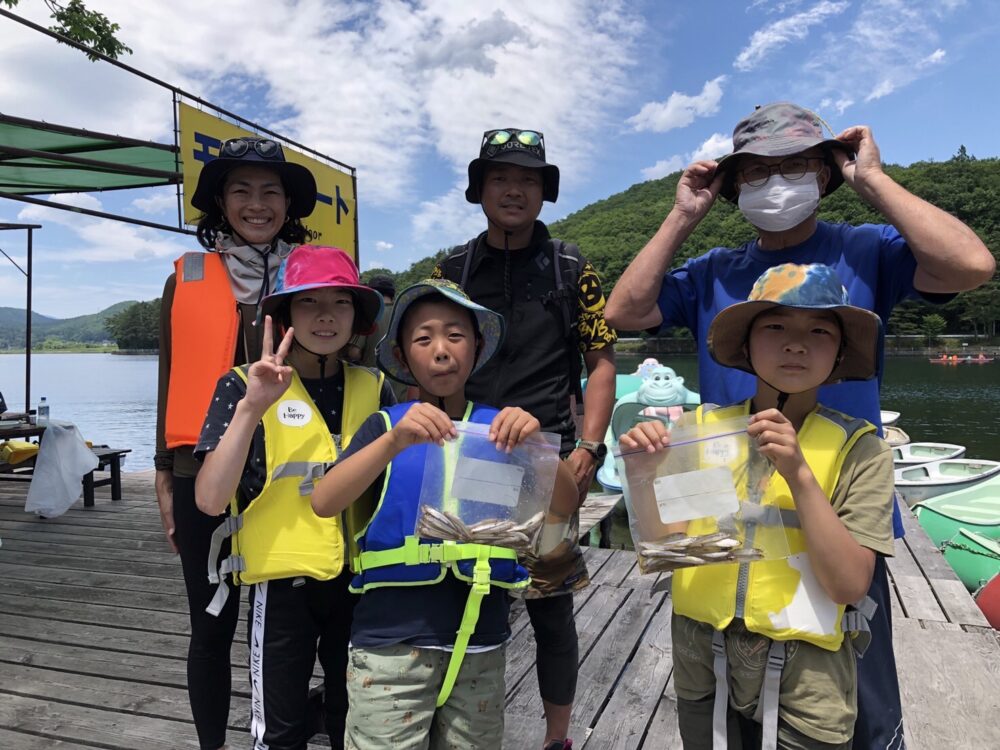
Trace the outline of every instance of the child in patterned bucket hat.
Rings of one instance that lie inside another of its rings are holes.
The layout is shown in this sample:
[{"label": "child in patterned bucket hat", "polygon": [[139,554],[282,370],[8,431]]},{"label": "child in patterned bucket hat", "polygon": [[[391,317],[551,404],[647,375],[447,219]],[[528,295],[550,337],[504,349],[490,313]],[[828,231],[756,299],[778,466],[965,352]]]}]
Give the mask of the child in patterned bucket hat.
[{"label": "child in patterned bucket hat", "polygon": [[[505,644],[510,636],[508,591],[526,588],[530,580],[514,549],[471,543],[443,542],[414,534],[428,462],[427,446],[457,437],[456,421],[488,426],[489,441],[508,451],[540,431],[539,421],[520,407],[495,408],[465,400],[467,378],[490,359],[503,341],[503,317],[471,301],[458,284],[433,278],[411,286],[397,295],[387,332],[377,351],[378,366],[393,379],[419,388],[419,399],[384,409],[368,419],[341,458],[318,485],[312,499],[313,510],[322,518],[342,512],[366,489],[379,498],[373,517],[357,540],[360,552],[354,563],[353,591],[362,594],[355,608],[347,681],[350,706],[347,724],[347,748],[377,750],[403,743],[433,748],[499,748],[503,735]],[[549,509],[560,518],[569,518],[579,505],[572,472],[565,462],[557,461],[556,484]]]},{"label": "child in patterned bucket hat", "polygon": [[[691,416],[699,425],[748,416],[748,434],[760,455],[747,460],[736,487],[758,486],[761,526],[770,515],[779,516],[790,554],[787,558],[677,569],[672,580],[675,683],[682,739],[686,745],[712,736],[731,747],[755,737],[759,747],[849,747],[857,713],[856,655],[867,647],[875,604],[867,595],[878,555],[892,556],[892,454],[870,423],[819,405],[816,393],[824,383],[875,376],[880,319],[873,313],[851,305],[836,273],[828,266],[782,264],[762,273],[746,300],[721,311],[711,324],[709,348],[717,362],[756,374],[757,388],[754,397],[730,406],[703,405]],[[620,439],[623,450],[667,451],[670,437],[660,421],[639,424]],[[748,520],[744,546],[755,538]]]}]

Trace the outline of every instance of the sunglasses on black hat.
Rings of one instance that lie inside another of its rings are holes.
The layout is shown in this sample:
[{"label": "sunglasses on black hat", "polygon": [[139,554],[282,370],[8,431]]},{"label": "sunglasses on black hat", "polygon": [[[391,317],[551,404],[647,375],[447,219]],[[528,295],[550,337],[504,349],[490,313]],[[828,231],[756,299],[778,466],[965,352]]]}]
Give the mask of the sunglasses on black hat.
[{"label": "sunglasses on black hat", "polygon": [[283,152],[280,145],[275,141],[268,139],[242,137],[225,140],[220,147],[220,157],[240,158],[246,154],[252,149],[262,158],[269,159],[283,158]]},{"label": "sunglasses on black hat", "polygon": [[488,130],[484,134],[481,146],[481,157],[488,158],[503,150],[513,149],[523,149],[544,157],[544,138],[542,133],[531,130],[522,130],[514,128]]}]

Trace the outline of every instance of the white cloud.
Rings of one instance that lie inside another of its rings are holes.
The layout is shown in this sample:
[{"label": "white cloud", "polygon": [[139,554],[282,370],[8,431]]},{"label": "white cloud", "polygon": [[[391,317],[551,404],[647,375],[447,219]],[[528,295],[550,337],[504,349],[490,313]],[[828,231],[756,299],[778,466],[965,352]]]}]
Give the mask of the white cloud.
[{"label": "white cloud", "polygon": [[851,106],[855,103],[853,99],[846,97],[842,97],[835,100],[828,97],[821,100],[819,104],[820,111],[827,112],[833,109],[840,116]]},{"label": "white cloud", "polygon": [[[465,184],[461,183],[446,193],[433,199],[421,202],[419,209],[413,216],[412,225],[416,245],[414,249],[417,254],[413,260],[441,249],[449,243],[455,244],[482,232],[486,224],[480,206],[468,203],[464,196]],[[436,238],[448,238],[442,243]]]},{"label": "white cloud", "polygon": [[394,244],[386,241],[379,240],[375,242],[374,247],[376,251],[380,252],[384,252],[390,250],[394,247]]},{"label": "white cloud", "polygon": [[[803,67],[800,79],[801,91],[834,103],[840,114],[858,98],[868,102],[888,96],[947,65],[947,54],[940,44],[940,21],[962,6],[961,2],[941,3],[936,0],[869,0],[862,5],[846,32],[828,35],[823,45]],[[851,54],[852,49],[864,54]]]},{"label": "white cloud", "polygon": [[731,136],[721,133],[714,133],[691,152],[684,154],[676,154],[658,162],[652,166],[640,170],[644,180],[658,179],[672,173],[681,171],[687,166],[695,161],[716,159],[732,150],[732,141]]},{"label": "white cloud", "polygon": [[[627,91],[635,40],[643,31],[636,12],[626,0],[537,3],[532,0],[512,0],[484,13],[481,5],[460,0],[425,0],[417,4],[390,0],[333,4],[318,0],[276,0],[249,10],[243,0],[181,0],[153,5],[122,0],[104,0],[98,9],[122,26],[118,36],[136,51],[126,62],[357,167],[363,199],[385,206],[419,198],[418,160],[441,156],[459,172],[477,146],[482,131],[500,122],[544,129],[554,157],[570,178],[591,168],[591,136],[610,123],[611,113]],[[31,60],[31,75],[0,78],[0,97],[5,111],[39,119],[166,142],[173,140],[170,92],[105,65],[86,62],[81,53],[8,21],[0,21],[5,28],[0,64],[11,71]],[[44,3],[23,3],[18,12],[45,26],[49,23]]]},{"label": "white cloud", "polygon": [[732,151],[733,147],[733,143],[731,135],[716,132],[707,138],[695,151],[690,154],[689,161],[710,160],[716,159]]},{"label": "white cloud", "polygon": [[170,192],[160,191],[155,194],[148,197],[138,198],[131,202],[132,207],[147,215],[153,216],[162,214],[171,211],[176,213],[177,207],[177,198],[175,192]]},{"label": "white cloud", "polygon": [[728,76],[721,75],[705,83],[700,93],[693,96],[674,91],[664,102],[649,102],[643,105],[640,112],[626,121],[637,131],[665,132],[690,125],[698,117],[708,116],[718,112],[723,91],[722,87]]},{"label": "white cloud", "polygon": [[658,161],[654,165],[642,169],[641,174],[645,180],[649,180],[658,179],[672,173],[683,170],[689,162],[682,155],[674,155],[666,159]]},{"label": "white cloud", "polygon": [[799,41],[807,37],[811,27],[823,23],[832,16],[842,13],[851,4],[845,0],[835,2],[824,0],[808,10],[783,18],[754,32],[748,44],[738,55],[733,64],[736,69],[745,72],[754,69],[772,52],[794,41]]},{"label": "white cloud", "polygon": [[919,67],[925,67],[943,62],[946,56],[946,50],[939,48],[919,62]]}]

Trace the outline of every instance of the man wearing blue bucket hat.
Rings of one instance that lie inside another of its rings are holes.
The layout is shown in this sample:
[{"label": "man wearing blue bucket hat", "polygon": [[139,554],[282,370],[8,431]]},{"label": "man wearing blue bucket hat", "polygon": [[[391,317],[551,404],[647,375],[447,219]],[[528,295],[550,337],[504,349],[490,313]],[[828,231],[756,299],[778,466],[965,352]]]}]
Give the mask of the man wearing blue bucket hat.
[{"label": "man wearing blue bucket hat", "polygon": [[[780,102],[761,107],[737,124],[733,134],[733,151],[718,161],[700,161],[689,166],[680,178],[673,207],[661,227],[624,272],[608,302],[607,318],[616,327],[633,330],[686,326],[693,332],[699,348],[699,384],[703,400],[731,404],[753,393],[754,379],[750,374],[715,363],[707,348],[709,327],[718,311],[745,299],[756,279],[768,268],[785,263],[820,263],[832,267],[848,290],[852,304],[877,313],[884,327],[894,306],[909,298],[941,303],[988,281],[996,268],[991,252],[963,222],[906,191],[883,171],[878,148],[868,126],[851,127],[833,138],[825,138],[820,116],[795,104]],[[892,646],[888,579],[883,559],[878,556],[870,594],[880,606],[872,623],[873,645],[859,665],[859,709],[854,748],[904,748],[902,714]],[[758,237],[738,248],[717,248],[670,271],[674,256],[719,196],[738,203],[741,213],[753,226]],[[881,426],[879,404],[880,357],[877,376],[873,380],[824,386],[819,395],[820,402]],[[844,183],[889,220],[890,224],[853,226],[817,220],[818,201]]]}]

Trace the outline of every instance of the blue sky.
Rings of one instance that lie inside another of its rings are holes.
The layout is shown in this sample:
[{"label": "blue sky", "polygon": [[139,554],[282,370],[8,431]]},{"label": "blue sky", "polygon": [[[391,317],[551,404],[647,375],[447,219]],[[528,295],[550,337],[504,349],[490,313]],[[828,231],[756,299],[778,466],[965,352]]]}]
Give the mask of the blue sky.
[{"label": "blue sky", "polygon": [[[121,25],[120,37],[136,51],[126,62],[358,168],[361,266],[401,269],[443,247],[459,244],[485,226],[480,212],[464,201],[465,166],[476,154],[482,130],[502,125],[543,130],[551,161],[562,169],[560,201],[544,208],[542,219],[552,221],[641,181],[676,171],[695,158],[718,156],[730,150],[732,126],[757,104],[788,99],[817,110],[836,132],[855,124],[870,124],[887,163],[949,159],[962,143],[976,157],[996,156],[1000,101],[1000,3],[984,0],[704,0],[700,2],[512,0],[501,4],[464,0],[336,2],[300,0],[134,3],[123,0],[87,0]],[[1,200],[0,221],[34,221],[45,226],[35,237],[35,310],[57,318],[92,313],[120,300],[156,298],[176,256],[195,247],[194,239]],[[173,141],[170,94],[2,18],[0,111],[12,115],[164,142]],[[66,202],[163,222],[175,220],[173,191],[146,190],[61,197]],[[24,280],[0,257],[0,306],[24,306]],[[48,26],[43,2],[23,0],[16,12]],[[0,248],[23,260],[23,238],[3,232]]]}]

